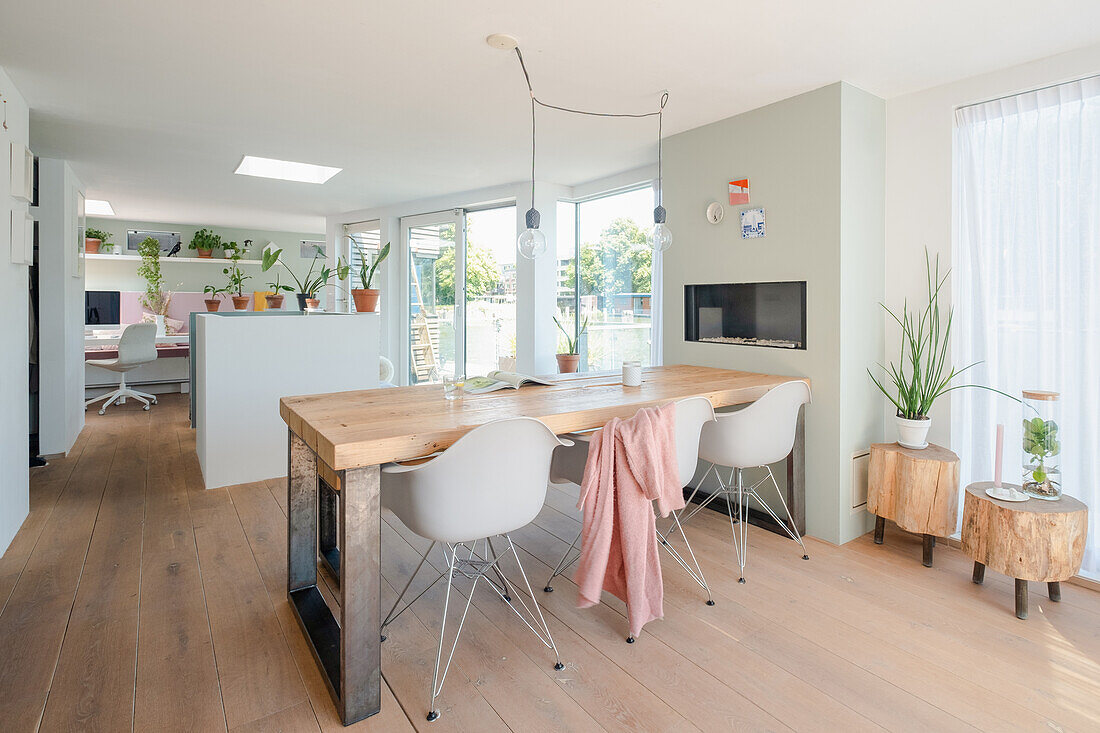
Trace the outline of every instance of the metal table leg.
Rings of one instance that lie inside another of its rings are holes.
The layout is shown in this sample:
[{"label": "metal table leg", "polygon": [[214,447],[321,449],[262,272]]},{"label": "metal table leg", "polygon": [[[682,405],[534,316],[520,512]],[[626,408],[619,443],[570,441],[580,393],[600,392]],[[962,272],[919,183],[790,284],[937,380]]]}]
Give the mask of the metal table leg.
[{"label": "metal table leg", "polygon": [[338,545],[342,551],[339,566],[340,622],[335,618],[317,588],[318,519],[319,511],[317,457],[305,443],[291,432],[289,438],[288,481],[288,599],[322,672],[343,722],[347,726],[380,711],[381,690],[380,653],[381,592],[380,553],[380,474],[378,465],[342,471],[339,475],[342,492],[339,503]]}]

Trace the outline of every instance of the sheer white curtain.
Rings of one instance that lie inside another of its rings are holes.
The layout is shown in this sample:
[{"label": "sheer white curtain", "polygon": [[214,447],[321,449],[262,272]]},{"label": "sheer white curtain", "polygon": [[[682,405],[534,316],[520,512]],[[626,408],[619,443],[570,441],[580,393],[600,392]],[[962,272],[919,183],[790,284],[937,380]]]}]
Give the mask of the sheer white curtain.
[{"label": "sheer white curtain", "polygon": [[[1090,526],[1082,574],[1100,578],[1100,76],[956,110],[955,120],[953,293],[955,328],[952,341],[953,361],[958,365],[981,361],[968,380],[992,386],[1018,396],[1023,389],[1048,389],[1062,393],[1062,479],[1064,492],[1082,500],[1090,507]],[[959,390],[952,392],[952,445],[961,457],[963,483],[991,479],[995,423],[1006,425],[1004,474],[1008,481],[1019,484],[1022,471],[1021,405],[983,390]]]}]

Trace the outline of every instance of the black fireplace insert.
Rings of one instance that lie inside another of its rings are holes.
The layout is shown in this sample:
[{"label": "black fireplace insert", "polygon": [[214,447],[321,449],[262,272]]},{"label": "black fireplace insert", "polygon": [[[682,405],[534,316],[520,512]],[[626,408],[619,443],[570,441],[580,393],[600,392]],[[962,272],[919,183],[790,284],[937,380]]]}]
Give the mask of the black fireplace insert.
[{"label": "black fireplace insert", "polygon": [[786,282],[706,284],[685,286],[685,340],[689,341],[806,350],[806,281]]}]

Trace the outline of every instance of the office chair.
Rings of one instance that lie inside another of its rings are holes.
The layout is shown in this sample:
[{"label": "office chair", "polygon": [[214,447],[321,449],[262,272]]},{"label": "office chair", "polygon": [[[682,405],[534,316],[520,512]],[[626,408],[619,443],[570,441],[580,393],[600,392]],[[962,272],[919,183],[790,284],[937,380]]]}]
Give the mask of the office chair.
[{"label": "office chair", "polygon": [[106,400],[98,412],[102,416],[110,405],[128,398],[132,398],[144,404],[144,410],[150,410],[150,404],[156,404],[157,398],[153,395],[129,388],[126,384],[126,372],[157,359],[155,342],[156,334],[156,324],[150,323],[129,324],[123,331],[118,346],[118,358],[106,360],[86,360],[85,364],[120,373],[120,382],[118,388],[86,401],[85,409],[90,405],[101,400]]}]

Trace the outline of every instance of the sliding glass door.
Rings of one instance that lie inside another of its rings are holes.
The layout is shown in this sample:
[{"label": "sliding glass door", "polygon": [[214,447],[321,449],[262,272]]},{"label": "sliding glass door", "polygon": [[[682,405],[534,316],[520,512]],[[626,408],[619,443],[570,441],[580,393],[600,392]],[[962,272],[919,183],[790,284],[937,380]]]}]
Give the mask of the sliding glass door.
[{"label": "sliding glass door", "polygon": [[455,210],[401,219],[401,235],[408,257],[408,379],[410,384],[438,381],[445,373],[481,375],[498,368],[514,368],[516,320],[515,273],[516,212],[513,205],[473,211]]}]

